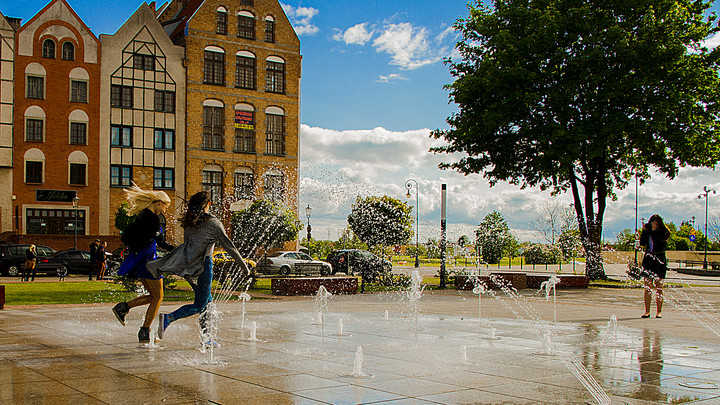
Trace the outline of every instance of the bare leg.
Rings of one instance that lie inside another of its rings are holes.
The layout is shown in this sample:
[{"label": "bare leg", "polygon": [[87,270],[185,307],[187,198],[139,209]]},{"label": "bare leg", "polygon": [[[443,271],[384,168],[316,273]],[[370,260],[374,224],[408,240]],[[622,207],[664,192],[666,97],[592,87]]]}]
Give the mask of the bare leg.
[{"label": "bare leg", "polygon": [[645,284],[644,289],[644,295],[645,313],[642,315],[646,317],[650,316],[650,312],[652,297],[652,280],[648,278],[645,278],[644,283]]},{"label": "bare leg", "polygon": [[143,327],[150,327],[159,310],[159,307],[163,300],[163,278],[155,280],[149,279],[139,279],[150,294],[150,300],[148,310],[147,310]]},{"label": "bare leg", "polygon": [[662,310],[664,298],[663,295],[663,280],[658,278],[655,282],[656,296],[657,316],[660,317],[662,316]]}]

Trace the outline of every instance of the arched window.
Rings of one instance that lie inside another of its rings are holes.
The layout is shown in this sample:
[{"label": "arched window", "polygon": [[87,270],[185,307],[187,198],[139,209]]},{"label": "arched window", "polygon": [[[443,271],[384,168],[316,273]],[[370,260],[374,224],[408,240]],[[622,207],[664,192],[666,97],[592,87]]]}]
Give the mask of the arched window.
[{"label": "arched window", "polygon": [[71,42],[67,41],[63,43],[62,48],[62,59],[65,60],[74,61],[75,57],[74,53],[75,49],[74,44]]},{"label": "arched window", "polygon": [[218,209],[222,209],[223,174],[223,170],[221,166],[212,164],[208,164],[203,167],[202,174],[202,190],[208,193],[212,202],[212,208]]},{"label": "arched window", "polygon": [[42,57],[45,58],[55,58],[55,42],[51,39],[47,39],[43,41],[42,53]]},{"label": "arched window", "polygon": [[274,18],[271,16],[267,16],[265,19],[265,42],[274,43],[275,41],[275,25]]},{"label": "arched window", "polygon": [[25,171],[25,183],[40,184],[44,182],[44,171],[45,155],[40,149],[32,148],[26,151],[24,155]]},{"label": "arched window", "polygon": [[208,46],[205,48],[204,73],[204,81],[206,84],[219,85],[225,85],[225,53],[223,49],[215,46]]},{"label": "arched window", "polygon": [[285,120],[284,111],[278,107],[268,107],[265,112],[266,112],[266,153],[273,155],[285,155]]},{"label": "arched window", "polygon": [[264,179],[265,193],[265,199],[272,201],[277,201],[282,200],[285,189],[284,179],[284,175],[279,171],[274,169],[265,173]]},{"label": "arched window", "polygon": [[26,81],[26,97],[36,99],[44,99],[44,80],[46,76],[46,70],[42,65],[36,62],[29,63],[25,69]]},{"label": "arched window", "polygon": [[25,127],[25,141],[32,142],[44,142],[44,123],[46,119],[46,115],[43,109],[38,106],[30,106],[24,111]]},{"label": "arched window", "polygon": [[255,40],[255,16],[251,12],[245,11],[239,11],[238,14],[238,37],[251,40]]},{"label": "arched window", "polygon": [[256,59],[254,54],[248,51],[240,51],[236,53],[236,87],[241,88],[255,90],[256,88]]},{"label": "arched window", "polygon": [[235,152],[254,153],[255,151],[255,119],[253,106],[245,103],[239,103],[235,105]]},{"label": "arched window", "polygon": [[283,59],[276,56],[269,56],[266,61],[266,92],[285,94],[285,64]]},{"label": "arched window", "polygon": [[71,112],[68,118],[69,124],[69,144],[74,144],[85,145],[88,143],[88,139],[87,135],[89,118],[87,114],[82,110],[77,109]]},{"label": "arched window", "polygon": [[234,195],[236,200],[246,200],[253,199],[254,195],[254,185],[255,181],[252,169],[245,167],[238,167],[234,173]]},{"label": "arched window", "polygon": [[217,10],[217,23],[216,32],[217,34],[226,35],[227,33],[227,11],[224,7],[220,6]]},{"label": "arched window", "polygon": [[86,103],[88,100],[88,89],[89,75],[87,71],[81,67],[77,67],[72,69],[69,75],[70,81],[70,102],[79,102]]},{"label": "arched window", "polygon": [[83,186],[88,184],[87,177],[88,172],[87,168],[89,160],[86,154],[81,151],[73,151],[68,158],[68,185]]},{"label": "arched window", "polygon": [[203,139],[202,146],[204,149],[219,150],[224,150],[224,104],[217,100],[209,99],[204,101],[203,106]]}]

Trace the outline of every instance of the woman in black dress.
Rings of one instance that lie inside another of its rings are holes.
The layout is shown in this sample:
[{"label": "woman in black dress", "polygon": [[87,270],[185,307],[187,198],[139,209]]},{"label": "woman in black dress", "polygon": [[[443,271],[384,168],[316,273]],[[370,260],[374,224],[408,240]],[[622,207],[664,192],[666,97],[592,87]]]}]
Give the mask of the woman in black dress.
[{"label": "woman in black dress", "polygon": [[656,301],[657,311],[656,318],[662,318],[663,294],[663,281],[666,276],[667,266],[666,253],[667,241],[671,235],[664,223],[661,216],[656,214],[649,219],[648,223],[644,224],[639,237],[640,245],[645,247],[645,254],[642,262],[644,282],[645,284],[644,295],[645,313],[640,317],[645,318],[650,317],[650,313],[652,298],[652,290],[654,289],[656,293]]}]

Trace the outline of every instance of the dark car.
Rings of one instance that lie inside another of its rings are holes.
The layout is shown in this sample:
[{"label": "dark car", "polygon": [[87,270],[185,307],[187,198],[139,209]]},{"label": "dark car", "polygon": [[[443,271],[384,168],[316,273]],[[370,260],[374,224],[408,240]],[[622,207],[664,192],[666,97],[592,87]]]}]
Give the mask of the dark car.
[{"label": "dark car", "polygon": [[[48,273],[55,272],[58,276],[63,277],[69,273],[76,274],[90,274],[90,272],[95,272],[91,263],[89,251],[85,251],[71,249],[58,252],[46,257],[37,259],[36,270],[39,272],[44,272]],[[110,276],[116,273],[120,264],[113,260],[107,260],[107,265],[106,276]]]},{"label": "dark car", "polygon": [[[0,245],[0,268],[3,275],[10,276],[20,276],[24,268],[24,264],[26,260],[26,253],[30,246],[30,244],[6,244],[4,245]],[[41,245],[36,245],[36,248],[38,259],[52,254],[56,252],[53,248]]]},{"label": "dark car", "polygon": [[362,275],[365,280],[372,282],[378,274],[389,274],[392,270],[392,262],[381,258],[368,251],[357,249],[346,249],[344,250],[335,250],[328,255],[327,260],[331,265],[333,274],[337,272],[343,272],[349,275]]}]

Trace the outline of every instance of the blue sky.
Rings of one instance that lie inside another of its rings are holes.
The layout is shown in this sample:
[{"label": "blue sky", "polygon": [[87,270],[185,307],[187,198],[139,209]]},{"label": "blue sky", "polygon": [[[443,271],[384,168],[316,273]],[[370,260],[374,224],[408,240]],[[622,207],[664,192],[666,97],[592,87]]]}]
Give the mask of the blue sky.
[{"label": "blue sky", "polygon": [[[411,199],[406,198],[405,180],[412,178],[420,184],[420,240],[439,237],[440,186],[448,184],[448,239],[455,239],[464,234],[470,235],[487,213],[496,210],[504,215],[519,240],[540,240],[534,223],[541,215],[542,207],[555,201],[564,205],[571,201],[568,195],[553,197],[536,189],[521,190],[517,187],[502,183],[492,188],[479,176],[463,176],[455,172],[438,170],[437,164],[457,157],[427,153],[439,141],[429,138],[429,130],[446,127],[445,119],[455,110],[442,86],[454,80],[442,60],[452,54],[457,37],[449,28],[457,18],[468,15],[466,1],[393,0],[375,1],[288,0],[281,2],[300,37],[303,62],[300,150],[300,207],[313,207],[312,221],[314,238],[336,239],[346,225],[351,203],[359,196],[387,194],[415,205],[415,188]],[[655,212],[676,223],[696,215],[698,224],[704,222],[704,201],[696,199],[705,184],[720,190],[720,176],[712,170],[684,169],[673,182],[657,174],[639,190],[639,216],[647,218]],[[69,2],[96,34],[113,33],[141,2],[113,0],[99,2],[75,0]],[[613,239],[618,232],[634,226],[635,189],[618,190],[618,201],[609,201],[606,216],[605,239]],[[2,14],[28,19],[45,5],[46,1],[18,0],[0,6]],[[720,198],[710,200],[711,217],[720,213]],[[306,220],[302,209],[301,219]]]}]

